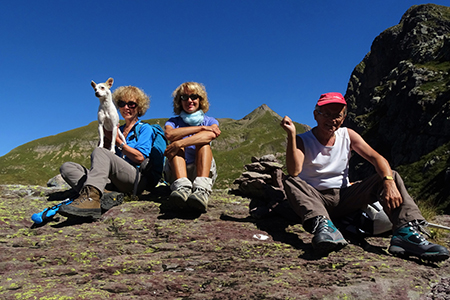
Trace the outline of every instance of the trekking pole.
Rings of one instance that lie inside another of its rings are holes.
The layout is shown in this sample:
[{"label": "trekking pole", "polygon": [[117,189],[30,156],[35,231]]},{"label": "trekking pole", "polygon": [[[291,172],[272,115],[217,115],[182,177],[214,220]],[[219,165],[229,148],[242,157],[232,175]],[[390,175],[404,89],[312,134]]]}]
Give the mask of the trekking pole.
[{"label": "trekking pole", "polygon": [[428,226],[441,229],[450,230],[450,227],[445,226],[431,223],[428,223]]}]

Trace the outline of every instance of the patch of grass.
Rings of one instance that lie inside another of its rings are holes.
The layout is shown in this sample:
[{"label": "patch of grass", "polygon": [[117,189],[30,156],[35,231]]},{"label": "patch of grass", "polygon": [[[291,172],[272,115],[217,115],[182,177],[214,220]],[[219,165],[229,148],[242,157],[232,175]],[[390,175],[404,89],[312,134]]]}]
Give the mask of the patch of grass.
[{"label": "patch of grass", "polygon": [[423,156],[419,161],[410,164],[397,167],[404,180],[410,194],[416,201],[424,214],[428,214],[428,219],[434,215],[442,213],[445,208],[450,204],[450,188],[445,180],[446,176],[446,172],[450,166],[450,151],[448,150],[450,146],[450,142]]}]

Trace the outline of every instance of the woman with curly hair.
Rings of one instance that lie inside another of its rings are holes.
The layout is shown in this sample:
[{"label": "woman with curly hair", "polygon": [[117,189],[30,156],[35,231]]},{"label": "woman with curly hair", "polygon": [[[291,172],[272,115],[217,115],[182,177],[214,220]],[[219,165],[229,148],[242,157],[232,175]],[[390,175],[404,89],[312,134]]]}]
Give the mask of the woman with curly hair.
[{"label": "woman with curly hair", "polygon": [[[65,162],[59,170],[64,179],[75,191],[79,192],[79,196],[70,204],[61,206],[58,212],[66,217],[86,217],[99,218],[101,214],[101,199],[104,189],[108,184],[108,190],[115,190],[120,192],[141,194],[144,189],[154,187],[158,182],[162,173],[163,159],[160,163],[160,176],[154,174],[141,177],[137,169],[144,160],[149,157],[155,137],[155,133],[149,124],[141,122],[139,118],[144,115],[149,107],[150,99],[141,89],[133,86],[123,86],[116,89],[113,93],[113,100],[118,108],[121,115],[126,123],[118,128],[126,138],[126,144],[117,136],[115,141],[116,149],[115,154],[105,148],[95,148],[91,155],[91,166],[89,170],[79,164],[72,162]],[[105,145],[110,145],[111,132],[105,132]]]},{"label": "woman with curly hair", "polygon": [[184,82],[172,93],[174,113],[178,116],[169,119],[165,124],[165,135],[167,140],[171,142],[166,148],[165,155],[168,159],[164,168],[165,177],[171,184],[171,193],[169,199],[170,204],[178,209],[192,208],[200,212],[205,212],[208,204],[208,199],[217,175],[216,167],[211,150],[210,142],[220,135],[219,123],[216,119],[205,115],[209,108],[209,104],[205,88],[202,84],[194,82]]}]

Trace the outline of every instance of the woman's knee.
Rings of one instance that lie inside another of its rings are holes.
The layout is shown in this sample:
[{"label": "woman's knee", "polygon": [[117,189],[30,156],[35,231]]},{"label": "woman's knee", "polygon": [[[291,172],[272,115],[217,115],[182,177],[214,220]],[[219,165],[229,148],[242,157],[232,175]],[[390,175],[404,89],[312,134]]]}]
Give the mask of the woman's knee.
[{"label": "woman's knee", "polygon": [[71,170],[75,169],[79,169],[77,164],[73,162],[66,162],[62,164],[60,168],[60,173],[64,178],[64,174],[66,174],[70,172]]}]

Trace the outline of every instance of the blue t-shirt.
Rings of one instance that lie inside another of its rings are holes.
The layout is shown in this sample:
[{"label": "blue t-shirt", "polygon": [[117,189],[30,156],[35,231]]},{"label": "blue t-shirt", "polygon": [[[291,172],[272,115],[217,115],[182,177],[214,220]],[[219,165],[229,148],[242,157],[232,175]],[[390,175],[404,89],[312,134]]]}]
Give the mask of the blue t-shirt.
[{"label": "blue t-shirt", "polygon": [[[145,158],[149,157],[154,138],[154,132],[150,125],[146,123],[144,123],[139,120],[133,127],[126,138],[127,145],[139,151],[143,154]],[[124,159],[132,165],[137,165],[135,163],[125,156],[124,155]],[[122,152],[116,147],[116,154],[121,157],[123,156]],[[143,124],[139,126],[139,132],[135,132],[138,124]],[[118,128],[123,132],[125,124]]]},{"label": "blue t-shirt", "polygon": [[[184,122],[180,116],[176,116],[169,119],[165,124],[166,127],[168,125],[175,129],[178,128],[191,126]],[[185,148],[185,159],[187,164],[192,164],[195,160],[195,145],[193,145]],[[198,126],[210,126],[215,124],[215,125],[219,126],[219,123],[215,118],[211,117],[205,115],[203,122]],[[187,135],[185,138],[188,137]]]}]

